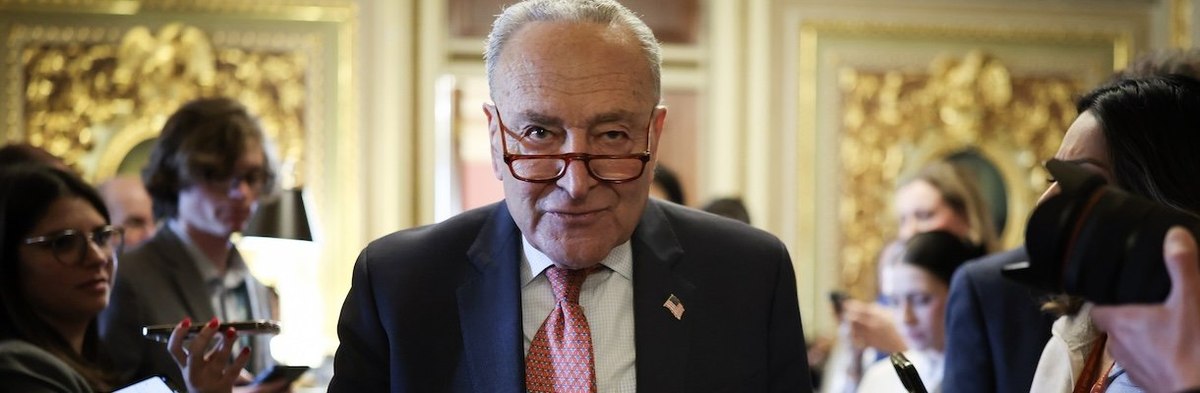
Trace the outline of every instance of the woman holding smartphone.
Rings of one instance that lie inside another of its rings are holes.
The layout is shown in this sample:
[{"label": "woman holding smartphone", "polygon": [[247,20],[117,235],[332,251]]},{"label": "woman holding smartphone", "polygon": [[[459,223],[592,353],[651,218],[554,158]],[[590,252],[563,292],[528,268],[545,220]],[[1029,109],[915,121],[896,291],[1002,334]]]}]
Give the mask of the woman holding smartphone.
[{"label": "woman holding smartphone", "polygon": [[[955,233],[940,230],[916,234],[905,243],[903,253],[888,282],[884,282],[881,299],[892,313],[907,349],[903,353],[911,360],[928,391],[935,392],[939,390],[944,364],[945,335],[944,326],[945,309],[950,280],[955,270],[967,261],[984,255],[984,248],[961,238]],[[857,392],[909,392],[901,385],[891,362],[885,358],[867,368],[858,387]]]},{"label": "woman holding smartphone", "polygon": [[[115,257],[123,246],[123,234],[120,228],[112,226],[103,202],[94,190],[73,174],[38,164],[20,164],[0,170],[0,381],[4,381],[4,389],[23,392],[84,392],[109,391],[115,388],[113,379],[105,368],[106,358],[99,344],[96,317],[107,305],[114,273]],[[218,330],[213,322],[187,344],[189,351],[183,351],[182,333],[172,337],[172,347],[183,373],[188,376],[188,392],[229,392],[236,377],[248,359],[248,354],[241,354],[231,363],[231,330],[218,338],[215,352],[204,356]],[[191,323],[185,319],[177,330],[185,329]]]}]

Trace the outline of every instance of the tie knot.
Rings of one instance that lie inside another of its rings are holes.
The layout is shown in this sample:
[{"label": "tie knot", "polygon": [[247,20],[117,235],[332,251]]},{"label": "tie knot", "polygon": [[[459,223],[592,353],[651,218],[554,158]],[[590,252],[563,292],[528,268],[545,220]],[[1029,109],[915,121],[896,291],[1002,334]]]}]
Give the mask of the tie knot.
[{"label": "tie knot", "polygon": [[556,266],[551,266],[546,270],[546,274],[551,284],[554,295],[557,302],[566,301],[569,303],[578,303],[582,284],[588,275],[598,269],[595,266],[583,269],[570,270]]}]

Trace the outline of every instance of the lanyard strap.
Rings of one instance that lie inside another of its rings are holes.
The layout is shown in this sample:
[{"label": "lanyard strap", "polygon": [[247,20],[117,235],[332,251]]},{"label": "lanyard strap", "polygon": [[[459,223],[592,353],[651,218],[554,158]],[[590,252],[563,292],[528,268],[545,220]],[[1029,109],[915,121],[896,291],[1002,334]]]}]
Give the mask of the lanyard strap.
[{"label": "lanyard strap", "polygon": [[[1103,392],[1107,385],[1107,376],[1108,372],[1102,373],[1098,373],[1103,361],[1107,335],[1102,333],[1094,342],[1087,358],[1083,369],[1077,378],[1074,385],[1073,393],[1094,393]],[[1109,371],[1113,367],[1110,364]]]}]

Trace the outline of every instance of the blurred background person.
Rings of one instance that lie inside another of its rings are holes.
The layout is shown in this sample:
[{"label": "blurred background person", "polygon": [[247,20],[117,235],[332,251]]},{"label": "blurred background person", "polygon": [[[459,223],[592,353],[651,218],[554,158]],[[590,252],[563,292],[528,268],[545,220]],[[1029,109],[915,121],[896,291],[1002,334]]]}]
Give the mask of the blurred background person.
[{"label": "blurred background person", "polygon": [[[113,354],[114,364],[126,382],[152,375],[165,375],[178,386],[183,378],[161,343],[142,339],[142,326],[172,323],[181,319],[241,321],[272,318],[269,290],[251,274],[231,239],[233,233],[241,231],[254,211],[261,196],[273,188],[275,172],[267,153],[267,140],[257,121],[239,102],[226,98],[205,98],[186,103],[168,119],[150,154],[143,178],[153,200],[156,217],[167,219],[162,229],[140,247],[122,256],[122,265],[113,287],[112,304],[101,316],[100,332],[107,346],[125,349]],[[275,364],[269,349],[269,337],[255,336],[245,340],[254,353],[247,369],[252,373],[260,372]],[[275,391],[288,388],[281,382],[239,387],[248,390]]]},{"label": "blurred background person", "polygon": [[750,225],[750,216],[746,207],[741,198],[731,197],[713,199],[703,206],[701,210],[728,218],[743,222]]},{"label": "blurred background person", "polygon": [[[1132,194],[1148,198],[1162,205],[1200,217],[1200,183],[1190,180],[1200,177],[1200,162],[1193,157],[1200,147],[1200,82],[1185,76],[1171,76],[1120,80],[1098,88],[1081,98],[1076,106],[1080,115],[1068,130],[1054,158],[1076,164],[1103,177],[1111,184]],[[1088,315],[1091,305],[1076,297],[1059,297],[1046,306],[1061,316],[1054,324],[1051,337],[1042,354],[1030,390],[1037,392],[1067,392],[1080,388],[1096,391],[1138,391],[1142,388],[1165,391],[1162,386],[1137,386],[1120,365],[1113,362],[1106,349],[1111,338],[1095,327]],[[1057,184],[1052,184],[1041,200],[1057,193]]]},{"label": "blurred background person", "polygon": [[[1007,264],[1029,260],[1023,246],[1017,249],[997,254],[966,264],[952,280],[947,316],[947,366],[943,385],[945,392],[995,392],[1028,391],[1044,347],[1050,336],[1050,332],[1055,316],[1041,309],[1041,304],[1047,294],[1003,277],[1001,271]],[[1115,75],[1113,81],[1118,80],[1157,75],[1182,74],[1195,78],[1200,62],[1200,49],[1156,51],[1139,57],[1126,68]]]},{"label": "blurred background person", "polygon": [[[896,244],[889,246],[894,249],[889,252],[886,247],[877,264],[877,282],[881,288],[892,281],[890,277],[898,249],[916,234],[938,230],[949,232],[969,243],[979,245],[985,254],[997,249],[999,243],[987,204],[975,182],[961,169],[948,161],[934,161],[922,167],[915,173],[902,179],[898,184],[893,202],[898,226]],[[831,372],[846,372],[847,389],[840,383],[834,383],[827,392],[852,390],[864,362],[868,363],[884,354],[908,350],[906,342],[902,339],[892,312],[883,305],[848,298],[843,304],[844,314],[841,320],[852,353],[859,353],[863,356],[834,356],[852,363],[845,365],[835,365],[828,368]],[[838,380],[844,377],[831,375],[829,380]]]},{"label": "blurred background person", "polygon": [[[116,256],[124,246],[121,228],[112,226],[99,194],[75,175],[56,168],[38,164],[15,164],[0,168],[0,372],[1,390],[15,392],[83,392],[110,391],[121,384],[106,368],[106,356],[97,330],[97,314],[108,305]],[[192,350],[192,359],[179,365],[190,376],[188,387],[191,392],[228,392],[241,365],[227,361],[231,346],[224,336],[214,350],[226,356],[206,359],[204,350]],[[194,344],[202,349],[216,332],[215,324]],[[180,323],[186,328],[191,322]]]},{"label": "blurred background person", "polygon": [[663,163],[659,162],[655,166],[653,173],[653,181],[650,188],[650,196],[658,199],[672,202],[681,205],[686,205],[686,197],[681,183],[677,174]]},{"label": "blurred background person", "polygon": [[126,247],[133,248],[137,246],[154,235],[157,229],[156,222],[153,215],[152,202],[140,178],[133,176],[119,176],[104,182],[98,186],[98,190],[111,214],[112,220],[124,229]]},{"label": "blurred background person", "polygon": [[[892,311],[894,320],[898,321],[906,349],[905,354],[915,366],[928,392],[939,392],[944,362],[944,313],[950,279],[957,268],[967,261],[984,255],[983,247],[965,240],[950,231],[938,230],[916,234],[905,243],[902,257],[881,291],[881,301]],[[858,392],[908,392],[901,383],[889,359],[884,358],[867,368],[858,387]]]},{"label": "blurred background person", "polygon": [[973,243],[982,245],[987,252],[993,252],[999,249],[999,239],[987,205],[976,183],[958,167],[947,161],[936,161],[923,167],[914,175],[901,181],[896,192],[894,201],[898,224],[897,238],[904,242],[915,234],[935,230],[946,230]]},{"label": "blurred background person", "polygon": [[109,225],[106,209],[95,191],[73,175],[43,165],[26,163],[0,167],[0,240],[4,244],[0,259],[0,356],[0,379],[10,391],[45,391],[74,392],[107,391],[116,387],[116,380],[103,369],[95,316],[108,304],[113,268],[114,254],[120,251],[122,241],[119,229]]},{"label": "blurred background person", "polygon": [[71,168],[66,165],[64,161],[43,149],[29,144],[18,143],[4,145],[0,150],[0,169],[21,163],[34,162],[52,166],[68,172],[74,172]]}]

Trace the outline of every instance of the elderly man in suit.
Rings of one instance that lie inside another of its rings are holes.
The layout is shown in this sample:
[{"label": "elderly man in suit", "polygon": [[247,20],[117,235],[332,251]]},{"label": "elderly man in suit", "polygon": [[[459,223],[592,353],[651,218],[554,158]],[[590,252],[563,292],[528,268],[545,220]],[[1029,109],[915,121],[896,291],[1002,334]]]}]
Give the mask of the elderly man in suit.
[{"label": "elderly man in suit", "polygon": [[493,103],[482,107],[489,121],[495,175],[503,182],[505,200],[431,226],[401,231],[372,242],[361,252],[339,323],[339,346],[330,392],[580,392],[811,391],[792,263],[784,246],[776,237],[743,224],[647,197],[667,109],[660,105],[660,48],[649,29],[627,9],[611,0],[534,0],[509,6],[494,24],[485,55]]},{"label": "elderly man in suit", "polygon": [[[264,191],[272,188],[274,173],[266,153],[266,139],[257,122],[240,103],[226,98],[199,99],[184,105],[169,118],[151,153],[143,178],[154,203],[155,216],[168,218],[166,224],[149,240],[120,258],[109,306],[100,316],[100,333],[112,356],[113,362],[124,381],[132,381],[153,375],[165,375],[177,388],[185,385],[179,370],[164,344],[144,339],[141,335],[143,325],[173,324],[188,317],[198,325],[212,320],[237,321],[272,318],[268,289],[251,275],[240,255],[230,240],[233,233],[242,230]],[[273,364],[266,336],[249,339],[248,346],[253,352],[248,368],[251,373],[264,370]],[[239,391],[279,391],[287,388],[284,380],[272,383],[234,388]]]}]

